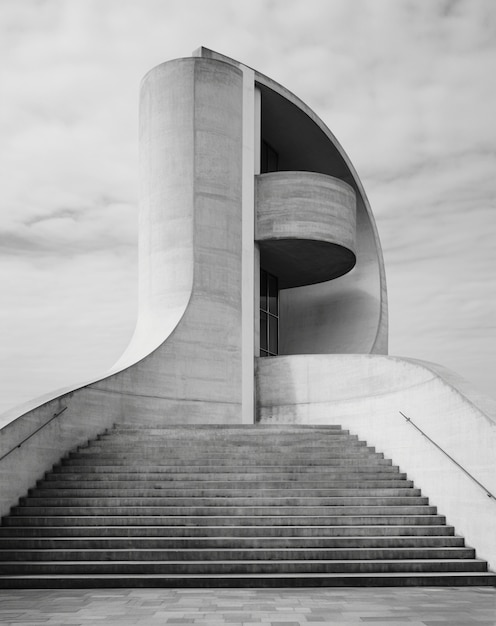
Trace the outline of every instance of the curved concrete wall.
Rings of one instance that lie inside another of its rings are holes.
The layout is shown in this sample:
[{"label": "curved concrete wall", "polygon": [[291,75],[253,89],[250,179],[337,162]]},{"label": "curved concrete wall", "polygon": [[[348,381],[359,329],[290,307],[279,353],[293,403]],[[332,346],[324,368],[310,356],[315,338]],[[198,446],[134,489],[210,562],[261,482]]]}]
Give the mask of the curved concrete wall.
[{"label": "curved concrete wall", "polygon": [[188,305],[175,329],[155,351],[115,377],[96,383],[97,389],[122,394],[125,415],[139,414],[139,420],[206,422],[239,422],[241,406],[241,299],[242,109],[243,79],[241,71],[228,64],[190,58],[166,63],[152,70],[144,80],[142,114],[143,137],[142,156],[144,175],[143,218],[147,225],[143,230],[147,239],[142,247],[144,268],[139,273],[146,279],[141,292],[145,326],[154,325],[160,333],[163,314],[171,297],[176,301],[178,292],[184,295],[192,274],[192,285]]},{"label": "curved concrete wall", "polygon": [[139,123],[140,163],[139,258],[139,308],[137,324],[134,335],[128,348],[114,368],[118,369],[142,359],[159,346],[172,332],[185,312],[193,290],[194,270],[194,212],[193,187],[195,174],[193,152],[195,137],[194,109],[195,105],[193,65],[187,59],[176,62],[163,64],[152,70],[143,78],[140,94],[140,118]]},{"label": "curved concrete wall", "polygon": [[480,557],[488,560],[492,568],[496,568],[496,534],[493,529],[496,516],[496,500],[488,497],[483,490],[400,415],[400,410],[414,421],[420,428],[496,496],[496,403],[487,398],[484,403],[476,393],[469,399],[466,391],[468,383],[464,384],[463,394],[443,369],[431,364],[398,358],[373,355],[301,355],[258,359],[256,376],[259,420],[269,423],[340,424],[375,447],[400,466],[455,528],[477,550]]},{"label": "curved concrete wall", "polygon": [[[141,155],[143,183],[142,221],[147,223],[140,233],[140,316],[133,341],[123,357],[110,373],[76,388],[60,390],[4,414],[0,440],[0,457],[9,453],[1,462],[2,478],[0,500],[0,514],[4,514],[67,450],[88,440],[115,422],[127,421],[225,423],[241,421],[241,226],[242,111],[243,79],[240,70],[228,64],[189,57],[166,63],[151,71],[144,79],[140,125],[142,133]],[[51,421],[62,407],[65,411]]]},{"label": "curved concrete wall", "polygon": [[347,273],[355,265],[356,197],[354,190],[343,181],[327,175],[306,171],[297,172],[282,171],[256,176],[256,223],[255,238],[260,244],[261,264],[266,270],[277,276],[282,289],[329,280]]}]

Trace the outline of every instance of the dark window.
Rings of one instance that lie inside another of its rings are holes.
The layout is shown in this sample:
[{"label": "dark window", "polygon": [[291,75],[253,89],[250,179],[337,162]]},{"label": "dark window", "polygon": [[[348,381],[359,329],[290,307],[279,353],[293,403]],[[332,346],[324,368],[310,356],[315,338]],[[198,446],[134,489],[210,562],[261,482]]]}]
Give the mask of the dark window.
[{"label": "dark window", "polygon": [[260,356],[274,356],[278,354],[278,325],[279,319],[278,296],[278,281],[276,277],[261,269],[260,282]]},{"label": "dark window", "polygon": [[266,142],[262,139],[261,148],[261,174],[266,173],[278,171],[278,153]]}]

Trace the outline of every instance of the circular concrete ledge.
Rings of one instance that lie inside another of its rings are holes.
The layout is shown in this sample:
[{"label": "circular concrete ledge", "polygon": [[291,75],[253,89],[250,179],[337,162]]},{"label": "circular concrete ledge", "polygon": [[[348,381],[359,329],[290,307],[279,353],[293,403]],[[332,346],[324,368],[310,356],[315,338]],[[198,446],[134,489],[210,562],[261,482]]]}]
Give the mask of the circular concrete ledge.
[{"label": "circular concrete ledge", "polygon": [[356,196],[354,190],[346,183],[328,175],[303,171],[281,171],[256,176],[256,241],[260,244],[261,263],[262,267],[279,278],[279,286],[283,289],[322,282],[344,275],[352,269],[356,262]]}]

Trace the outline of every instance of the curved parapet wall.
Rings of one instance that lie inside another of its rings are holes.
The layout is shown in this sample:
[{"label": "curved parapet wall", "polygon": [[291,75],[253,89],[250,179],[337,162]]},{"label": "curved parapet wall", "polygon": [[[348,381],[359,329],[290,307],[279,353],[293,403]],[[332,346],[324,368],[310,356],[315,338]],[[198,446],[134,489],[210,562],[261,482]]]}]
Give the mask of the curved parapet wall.
[{"label": "curved parapet wall", "polygon": [[489,561],[492,568],[496,569],[496,534],[493,529],[496,512],[496,500],[491,498],[457,466],[400,415],[400,410],[491,492],[496,495],[496,403],[476,392],[471,393],[467,381],[460,385],[459,378],[436,365],[399,358],[374,355],[302,355],[258,359],[256,373],[259,420],[265,423],[339,424],[366,441],[399,465],[456,529],[478,552],[478,556]]},{"label": "curved parapet wall", "polygon": [[256,221],[255,240],[260,244],[260,264],[268,271],[277,276],[282,289],[321,282],[339,277],[349,272],[356,264],[356,196],[353,188],[339,179],[323,174],[301,171],[296,172],[282,171],[256,176]]}]

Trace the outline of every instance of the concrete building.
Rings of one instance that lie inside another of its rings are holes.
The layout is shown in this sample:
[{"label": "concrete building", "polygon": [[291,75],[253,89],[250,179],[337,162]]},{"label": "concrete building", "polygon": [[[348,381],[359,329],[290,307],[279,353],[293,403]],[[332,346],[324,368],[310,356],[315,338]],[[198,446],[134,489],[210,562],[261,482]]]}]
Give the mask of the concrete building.
[{"label": "concrete building", "polygon": [[[426,493],[491,566],[496,568],[496,499],[496,406],[439,366],[387,355],[387,300],[384,266],[376,225],[362,185],[346,153],[321,119],[292,93],[259,72],[203,47],[193,56],[160,64],[144,77],[141,89],[140,142],[142,184],[139,233],[139,320],[129,348],[107,376],[61,392],[6,415],[3,422],[1,504],[4,515],[60,457],[115,424],[149,425],[271,425],[267,432],[290,425],[343,426],[394,460]],[[410,417],[435,445],[401,416]]]}]

